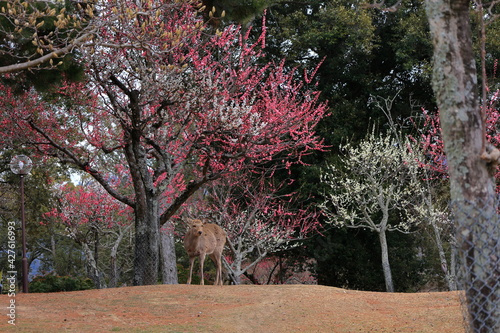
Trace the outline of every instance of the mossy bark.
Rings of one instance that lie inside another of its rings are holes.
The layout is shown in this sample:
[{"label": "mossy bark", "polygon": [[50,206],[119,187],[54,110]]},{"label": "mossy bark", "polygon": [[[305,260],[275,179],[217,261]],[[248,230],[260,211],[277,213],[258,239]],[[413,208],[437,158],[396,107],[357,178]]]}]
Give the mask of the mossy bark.
[{"label": "mossy bark", "polygon": [[481,158],[484,136],[477,81],[477,73],[474,58],[469,16],[470,0],[426,0],[426,7],[434,49],[433,72],[433,87],[440,112],[442,132],[449,169],[451,195],[456,223],[458,245],[461,250],[467,300],[469,305],[471,329],[476,332],[500,332],[500,307],[498,303],[500,292],[498,287],[499,267],[499,236],[498,218],[496,212],[495,181],[488,171],[488,164]]}]

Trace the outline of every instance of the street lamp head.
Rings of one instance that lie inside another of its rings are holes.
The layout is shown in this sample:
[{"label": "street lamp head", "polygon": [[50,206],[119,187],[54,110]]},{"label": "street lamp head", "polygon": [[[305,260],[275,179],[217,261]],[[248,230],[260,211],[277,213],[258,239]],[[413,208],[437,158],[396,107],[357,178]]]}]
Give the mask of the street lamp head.
[{"label": "street lamp head", "polygon": [[32,166],[32,162],[30,158],[24,155],[17,155],[12,158],[12,159],[10,163],[10,167],[11,171],[15,174],[22,175],[28,175],[31,170]]}]

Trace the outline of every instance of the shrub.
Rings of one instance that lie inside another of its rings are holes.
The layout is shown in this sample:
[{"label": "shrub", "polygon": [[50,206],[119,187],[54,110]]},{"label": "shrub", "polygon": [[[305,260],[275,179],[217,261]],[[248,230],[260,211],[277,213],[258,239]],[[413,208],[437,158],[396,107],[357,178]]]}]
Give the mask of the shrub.
[{"label": "shrub", "polygon": [[46,293],[51,292],[68,291],[87,290],[93,288],[93,284],[90,278],[82,277],[60,276],[49,274],[51,275],[38,276],[34,278],[31,282],[29,286],[29,291],[35,293]]}]

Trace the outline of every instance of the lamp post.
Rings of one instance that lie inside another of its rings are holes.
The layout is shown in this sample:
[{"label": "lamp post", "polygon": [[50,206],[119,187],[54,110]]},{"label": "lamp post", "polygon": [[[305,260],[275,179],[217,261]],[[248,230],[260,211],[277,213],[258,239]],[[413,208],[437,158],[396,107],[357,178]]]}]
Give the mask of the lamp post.
[{"label": "lamp post", "polygon": [[30,158],[24,155],[17,155],[12,158],[10,164],[10,168],[13,173],[20,175],[21,201],[21,213],[22,235],[22,264],[23,286],[23,292],[28,294],[28,266],[26,254],[26,232],[25,221],[24,198],[24,176],[28,174],[31,170],[32,166],[32,162]]}]

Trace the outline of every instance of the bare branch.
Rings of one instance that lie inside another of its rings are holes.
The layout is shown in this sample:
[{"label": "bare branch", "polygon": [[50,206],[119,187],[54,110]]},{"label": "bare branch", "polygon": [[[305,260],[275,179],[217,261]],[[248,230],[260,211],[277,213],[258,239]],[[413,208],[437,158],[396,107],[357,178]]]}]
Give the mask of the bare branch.
[{"label": "bare branch", "polygon": [[29,123],[33,130],[34,130],[44,137],[50,144],[53,147],[59,151],[64,155],[62,156],[56,155],[61,161],[68,162],[76,166],[90,175],[112,196],[116,199],[125,204],[133,208],[135,207],[135,202],[129,198],[117,192],[109,183],[102,174],[95,170],[91,168],[88,162],[83,161],[74,154],[69,150],[60,145],[56,142],[42,129],[32,122],[30,121]]},{"label": "bare branch", "polygon": [[383,0],[378,2],[376,1],[370,4],[363,4],[362,7],[365,8],[370,8],[377,9],[383,12],[395,12],[401,7],[402,1],[403,0],[398,0],[398,2],[392,6],[388,7],[385,5],[385,0]]}]

